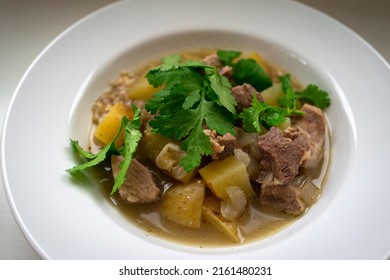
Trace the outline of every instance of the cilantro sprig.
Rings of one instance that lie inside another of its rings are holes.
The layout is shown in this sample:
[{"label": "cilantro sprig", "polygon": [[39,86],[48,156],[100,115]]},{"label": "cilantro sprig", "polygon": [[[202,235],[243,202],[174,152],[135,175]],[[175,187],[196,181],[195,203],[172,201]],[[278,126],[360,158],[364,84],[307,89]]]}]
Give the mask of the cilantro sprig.
[{"label": "cilantro sprig", "polygon": [[295,115],[303,115],[304,113],[298,109],[298,101],[302,103],[309,103],[322,109],[325,109],[330,106],[330,99],[328,93],[311,84],[302,91],[300,92],[295,92],[292,85],[290,74],[279,76],[279,80],[281,84],[282,91],[284,95],[278,99],[279,106],[271,106],[263,102],[259,102],[257,98],[254,96],[252,101],[252,105],[241,112],[239,116],[241,118],[244,130],[248,132],[254,132],[261,133],[263,126],[267,129],[280,124],[284,122],[287,117]]},{"label": "cilantro sprig", "polygon": [[212,149],[210,139],[203,133],[203,124],[222,135],[228,132],[234,134],[233,128],[236,117],[236,100],[231,92],[231,85],[227,78],[219,75],[217,68],[205,65],[199,62],[194,62],[190,61],[179,63],[176,57],[175,63],[165,63],[149,71],[146,77],[151,85],[158,87],[164,84],[164,88],[158,92],[154,94],[152,99],[149,99],[146,105],[146,109],[156,116],[149,122],[152,127],[154,132],[162,135],[168,138],[182,141],[180,147],[186,154],[181,160],[180,164],[186,171],[190,171],[199,166],[203,155],[211,155]]},{"label": "cilantro sprig", "polygon": [[217,53],[219,59],[223,65],[227,65],[233,67],[233,78],[236,84],[241,85],[239,84],[247,83],[251,84],[257,91],[261,91],[271,86],[272,86],[272,81],[264,70],[254,59],[248,58],[246,59],[242,58],[235,62],[235,60],[241,56],[241,52],[233,50],[218,50]]},{"label": "cilantro sprig", "polygon": [[250,133],[254,132],[261,133],[262,131],[262,126],[268,129],[273,126],[275,126],[284,122],[287,115],[287,110],[283,108],[276,106],[271,106],[263,102],[259,102],[254,94],[252,102],[252,106],[245,109],[241,112],[239,116],[242,120],[242,126],[245,131]]},{"label": "cilantro sprig", "polygon": [[279,77],[279,81],[281,82],[282,90],[285,94],[285,96],[281,97],[278,101],[281,106],[287,108],[290,114],[295,111],[297,106],[297,101],[300,101],[302,103],[308,103],[317,107],[323,110],[329,107],[331,103],[330,97],[326,91],[322,90],[317,86],[310,83],[306,88],[301,91],[295,92],[292,86],[290,74],[287,74]]},{"label": "cilantro sprig", "polygon": [[[79,144],[79,142],[71,139],[71,145],[75,151],[87,161],[72,168],[67,170],[65,170],[71,174],[75,174],[83,170],[97,165],[112,155],[122,155],[124,158],[119,167],[120,168],[118,176],[116,177],[114,185],[112,189],[111,194],[115,193],[124,182],[126,173],[130,165],[133,155],[136,150],[138,143],[141,138],[142,134],[140,130],[141,120],[140,109],[133,107],[134,115],[133,120],[128,120],[125,115],[122,119],[121,125],[116,135],[111,142],[102,149],[98,153],[94,154],[84,150]],[[115,146],[115,141],[123,130],[124,132],[124,145],[118,150]]]}]

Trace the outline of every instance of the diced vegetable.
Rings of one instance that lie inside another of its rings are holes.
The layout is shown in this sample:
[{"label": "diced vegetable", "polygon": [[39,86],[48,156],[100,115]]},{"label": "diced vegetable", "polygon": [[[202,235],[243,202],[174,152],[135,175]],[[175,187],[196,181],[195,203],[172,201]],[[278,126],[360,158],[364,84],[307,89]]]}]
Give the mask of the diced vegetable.
[{"label": "diced vegetable", "polygon": [[200,175],[201,175],[205,182],[207,187],[216,195],[223,200],[227,200],[228,196],[226,191],[226,187],[231,186],[236,186],[242,189],[247,198],[255,194],[249,180],[249,176],[247,172],[245,164],[233,155],[232,155],[221,161],[214,161],[199,170]]},{"label": "diced vegetable", "polygon": [[129,98],[134,100],[137,99],[149,99],[153,94],[154,93],[160,90],[162,88],[156,88],[149,84],[148,80],[144,77],[142,77],[137,80],[134,85],[130,90],[128,94]]},{"label": "diced vegetable", "polygon": [[202,206],[204,198],[205,188],[204,183],[200,180],[194,180],[187,184],[181,184],[175,185],[169,188],[166,192],[163,198],[162,205],[162,213],[163,217],[183,226],[194,228],[199,228],[201,223]]},{"label": "diced vegetable", "polygon": [[320,189],[313,183],[311,179],[308,179],[302,186],[300,190],[300,195],[303,201],[309,206],[310,206],[317,202],[321,195],[321,189]]},{"label": "diced vegetable", "polygon": [[[125,116],[129,119],[132,119],[134,116],[132,109],[128,107],[121,103],[116,103],[110,110],[99,125],[96,128],[94,135],[96,138],[106,145],[112,141],[116,135],[121,125],[122,117]],[[116,149],[123,145],[124,141],[123,129],[121,133],[116,140],[115,143]]]},{"label": "diced vegetable", "polygon": [[277,83],[274,84],[274,85],[264,90],[260,93],[263,98],[265,103],[272,106],[278,106],[278,99],[283,96],[284,96],[284,94],[281,87],[281,84]]},{"label": "diced vegetable", "polygon": [[186,172],[180,164],[180,160],[185,156],[185,152],[180,149],[179,145],[172,143],[167,143],[161,151],[156,158],[156,165],[161,169],[165,171],[168,175],[177,180],[185,183],[189,181],[193,178],[196,173],[196,168],[190,172]]},{"label": "diced vegetable", "polygon": [[139,149],[140,153],[139,154],[152,161],[155,162],[156,158],[162,150],[171,140],[170,140],[163,136],[159,134],[153,133],[151,128],[149,125],[143,132],[143,136],[139,144]]},{"label": "diced vegetable", "polygon": [[230,186],[226,188],[227,195],[228,193],[229,198],[226,200],[221,201],[221,211],[222,215],[226,220],[230,221],[234,220],[240,216],[245,210],[247,205],[247,200],[244,193],[241,188],[240,188],[236,186]]},{"label": "diced vegetable", "polygon": [[231,222],[226,221],[222,215],[220,211],[220,201],[214,196],[209,196],[204,202],[202,208],[202,213],[206,220],[216,227],[216,228],[222,232],[231,240],[236,243],[239,243],[241,240],[239,232],[237,225]]},{"label": "diced vegetable", "polygon": [[241,149],[236,149],[238,148],[234,149],[234,154],[236,157],[238,159],[244,163],[246,167],[247,166],[250,164],[250,160],[251,160],[248,154],[248,153],[245,152]]}]

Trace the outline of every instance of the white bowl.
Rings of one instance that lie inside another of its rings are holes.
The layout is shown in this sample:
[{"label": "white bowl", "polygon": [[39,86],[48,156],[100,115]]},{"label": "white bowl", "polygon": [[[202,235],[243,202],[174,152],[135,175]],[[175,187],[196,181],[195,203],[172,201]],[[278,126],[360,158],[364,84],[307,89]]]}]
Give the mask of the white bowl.
[{"label": "white bowl", "polygon": [[[6,117],[1,148],[2,171],[8,198],[19,225],[32,245],[42,257],[53,259],[232,259],[242,258],[263,259],[384,259],[389,252],[390,210],[390,188],[386,187],[386,163],[390,158],[390,151],[385,139],[389,134],[380,122],[390,117],[386,107],[389,97],[385,93],[390,87],[390,68],[373,49],[355,34],[334,20],[303,5],[286,1],[184,1],[174,0],[155,2],[151,1],[120,1],[85,18],[63,33],[46,48],[30,67],[17,89]],[[212,47],[259,51],[265,59],[285,69],[301,79],[303,83],[314,83],[330,92],[332,104],[327,113],[332,133],[332,161],[322,198],[298,221],[279,233],[267,239],[236,247],[220,248],[196,248],[170,242],[150,235],[126,221],[102,196],[92,178],[87,178],[83,187],[64,172],[75,163],[69,145],[69,138],[81,140],[82,145],[87,143],[92,101],[122,69],[131,69],[163,54],[196,47],[206,48]],[[366,95],[375,89],[375,99]]]}]

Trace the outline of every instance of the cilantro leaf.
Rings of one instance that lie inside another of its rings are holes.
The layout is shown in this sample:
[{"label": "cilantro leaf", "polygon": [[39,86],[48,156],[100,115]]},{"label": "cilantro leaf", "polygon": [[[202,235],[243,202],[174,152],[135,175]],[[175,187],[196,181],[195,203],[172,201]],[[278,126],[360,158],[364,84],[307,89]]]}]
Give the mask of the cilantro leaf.
[{"label": "cilantro leaf", "polygon": [[237,58],[241,55],[241,53],[240,51],[230,50],[217,50],[217,54],[219,59],[222,63],[222,64],[232,66],[233,64],[233,60]]},{"label": "cilantro leaf", "polygon": [[287,74],[279,77],[280,83],[281,81],[282,90],[285,94],[285,96],[281,97],[278,101],[281,106],[287,108],[289,113],[296,113],[300,114],[301,112],[298,110],[296,110],[297,102],[298,100],[303,103],[308,103],[313,105],[321,109],[325,109],[329,107],[331,102],[328,93],[318,88],[318,86],[312,84],[308,85],[305,89],[300,92],[295,92],[292,86],[290,75],[291,74]]},{"label": "cilantro leaf", "polygon": [[253,59],[240,59],[233,67],[233,77],[235,81],[239,84],[248,83],[255,87],[257,91],[261,91],[271,86],[272,86],[272,81],[268,75],[264,71],[258,63]]},{"label": "cilantro leaf", "polygon": [[275,106],[271,106],[266,103],[259,102],[255,95],[252,101],[252,106],[245,109],[241,112],[239,116],[242,120],[244,130],[251,133],[253,132],[262,133],[261,125],[268,129],[276,125],[283,123],[285,120],[285,116],[287,115],[287,111],[285,109]]},{"label": "cilantro leaf", "polygon": [[[77,141],[71,140],[71,145],[77,153],[86,159],[87,161],[70,169],[66,170],[68,173],[74,174],[83,170],[97,165],[112,155],[120,155],[124,156],[124,160],[121,164],[119,173],[115,181],[111,194],[113,194],[123,183],[125,179],[125,175],[130,164],[134,153],[137,147],[142,135],[140,131],[141,121],[140,109],[133,106],[134,116],[133,120],[128,120],[124,115],[122,119],[121,125],[116,135],[109,144],[108,144],[96,154],[91,153],[82,149],[82,148]],[[124,145],[118,151],[114,143],[124,128]]]},{"label": "cilantro leaf", "polygon": [[162,63],[166,65],[170,65],[175,66],[173,65],[178,65],[181,59],[181,56],[177,54],[171,54],[173,55],[169,55],[162,58]]},{"label": "cilantro leaf", "polygon": [[74,150],[83,157],[90,161],[87,161],[83,163],[66,170],[68,172],[72,174],[74,174],[84,169],[97,165],[106,159],[107,155],[115,154],[119,155],[119,151],[115,148],[114,141],[111,142],[96,154],[93,154],[86,151],[82,149],[82,148],[79,144],[79,142],[71,139],[71,145]]},{"label": "cilantro leaf", "polygon": [[179,140],[187,136],[191,131],[198,121],[199,116],[200,118],[199,110],[195,109],[183,109],[181,110],[177,110],[177,112],[172,114],[168,114],[156,116],[154,120],[150,120],[150,124],[154,130],[155,133],[160,134],[171,139]]},{"label": "cilantro leaf", "polygon": [[126,178],[125,176],[128,169],[131,163],[134,154],[137,148],[138,143],[142,136],[140,129],[141,125],[141,118],[140,111],[139,109],[135,111],[134,117],[132,121],[128,120],[125,116],[122,120],[124,127],[124,144],[121,149],[120,152],[124,159],[120,164],[120,169],[111,192],[111,195],[117,191],[124,182]]},{"label": "cilantro leaf", "polygon": [[202,123],[200,120],[194,127],[192,131],[186,139],[181,143],[180,148],[185,151],[186,151],[186,155],[181,159],[180,163],[183,168],[188,172],[199,166],[203,155],[211,155],[212,151],[212,147],[209,139],[203,131],[202,127]]},{"label": "cilantro leaf", "polygon": [[304,103],[308,103],[318,107],[318,108],[323,109],[322,110],[327,108],[331,105],[331,101],[329,96],[327,92],[318,88],[318,86],[311,84],[309,84],[304,90],[300,92],[296,92],[296,93],[298,100]]},{"label": "cilantro leaf", "polygon": [[161,86],[165,83],[166,84],[170,84],[172,83],[182,75],[186,74],[189,70],[188,68],[183,68],[176,65],[164,64],[161,65],[152,69],[147,73],[146,77],[149,83],[156,88]]},{"label": "cilantro leaf", "polygon": [[186,153],[180,163],[186,171],[190,171],[199,165],[203,155],[210,155],[212,150],[210,139],[203,133],[203,124],[206,123],[209,128],[216,130],[218,134],[223,134],[227,132],[234,133],[232,120],[236,118],[236,101],[231,92],[231,86],[229,82],[226,78],[219,75],[218,71],[215,67],[209,66],[196,62],[188,62],[188,61],[173,67],[162,65],[151,70],[147,75],[149,81],[155,85],[165,84],[165,88],[153,95],[153,99],[148,100],[145,108],[156,116],[149,122],[154,132],[171,139],[182,140],[181,147]]},{"label": "cilantro leaf", "polygon": [[223,106],[229,111],[234,114],[236,113],[236,109],[235,108],[237,104],[237,100],[235,98],[231,93],[231,85],[227,78],[218,74],[218,72],[216,68],[211,68],[207,69],[206,68],[207,77],[210,83],[210,85],[214,92],[218,97],[218,103],[219,103]]},{"label": "cilantro leaf", "polygon": [[296,96],[294,90],[292,86],[290,74],[285,74],[287,75],[279,76],[279,81],[281,82],[281,86],[282,90],[285,95],[283,97],[279,98],[278,102],[281,106],[286,108],[290,111],[291,111],[295,110],[296,106]]}]

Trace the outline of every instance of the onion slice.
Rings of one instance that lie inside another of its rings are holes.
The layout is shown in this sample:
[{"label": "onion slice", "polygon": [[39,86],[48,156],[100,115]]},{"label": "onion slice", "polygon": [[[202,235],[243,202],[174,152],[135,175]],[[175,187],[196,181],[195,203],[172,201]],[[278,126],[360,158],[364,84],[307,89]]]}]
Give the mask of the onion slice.
[{"label": "onion slice", "polygon": [[236,186],[230,186],[225,188],[229,198],[221,202],[221,213],[224,218],[229,221],[235,220],[236,219],[245,211],[247,204],[246,196],[245,195],[244,191],[240,188]]}]

